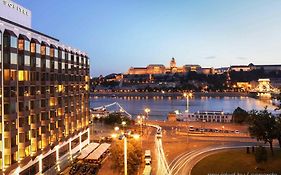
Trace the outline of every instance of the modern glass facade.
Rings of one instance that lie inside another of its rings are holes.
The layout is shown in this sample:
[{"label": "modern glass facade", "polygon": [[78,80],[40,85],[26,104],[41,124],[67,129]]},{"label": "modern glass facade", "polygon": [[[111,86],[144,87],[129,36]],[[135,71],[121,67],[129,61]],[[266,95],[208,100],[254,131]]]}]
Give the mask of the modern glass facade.
[{"label": "modern glass facade", "polygon": [[86,54],[61,44],[58,40],[35,31],[15,24],[1,18],[0,21],[0,53],[1,75],[0,80],[1,84],[0,89],[1,108],[0,151],[0,169],[2,173],[35,174],[44,173],[54,166],[59,170],[58,160],[64,157],[71,158],[73,154],[80,150],[89,142],[89,131],[88,127],[89,115],[89,59]]}]

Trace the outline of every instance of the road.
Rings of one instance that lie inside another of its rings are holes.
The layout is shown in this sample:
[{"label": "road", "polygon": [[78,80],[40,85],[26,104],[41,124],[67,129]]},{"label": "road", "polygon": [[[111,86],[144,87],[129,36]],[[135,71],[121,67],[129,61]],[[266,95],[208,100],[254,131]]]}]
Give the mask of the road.
[{"label": "road", "polygon": [[[157,134],[156,132],[155,139],[155,148],[157,163],[157,175],[162,175],[169,174],[169,168],[164,151],[162,143],[162,131],[161,134]],[[146,125],[155,128],[157,131],[158,129],[162,130],[162,128],[160,126],[156,125]]]},{"label": "road", "polygon": [[170,171],[169,175],[176,175],[180,174],[191,175],[191,171],[194,166],[201,160],[210,155],[222,151],[226,149],[229,149],[240,148],[248,146],[252,146],[255,144],[253,143],[242,143],[236,142],[238,143],[234,143],[223,146],[211,146],[197,149],[183,153],[177,157],[169,164],[170,170]]}]

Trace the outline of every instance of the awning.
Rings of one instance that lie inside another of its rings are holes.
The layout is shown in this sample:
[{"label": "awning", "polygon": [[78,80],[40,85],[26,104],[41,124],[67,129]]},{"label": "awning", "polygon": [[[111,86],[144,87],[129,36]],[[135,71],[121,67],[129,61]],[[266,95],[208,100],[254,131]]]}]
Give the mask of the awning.
[{"label": "awning", "polygon": [[33,43],[40,44],[40,42],[36,39],[32,38],[31,41]]},{"label": "awning", "polygon": [[51,43],[50,47],[53,48],[57,49],[57,46],[56,46],[52,44]]},{"label": "awning", "polygon": [[8,35],[7,34],[11,36],[17,37],[17,35],[12,31],[7,29],[4,31],[4,35]]},{"label": "awning", "polygon": [[43,41],[42,40],[41,44],[46,46],[50,46],[49,45],[47,42]]},{"label": "awning", "polygon": [[106,143],[101,144],[95,151],[93,151],[87,158],[86,156],[86,160],[97,160],[109,149],[110,145],[111,144]]},{"label": "awning", "polygon": [[80,160],[85,158],[86,157],[96,149],[100,144],[98,143],[90,143],[89,145],[84,148],[81,152],[81,154],[76,158],[79,159],[80,159]]},{"label": "awning", "polygon": [[28,37],[22,34],[20,34],[19,37],[21,39],[23,39],[27,41],[30,41]]}]

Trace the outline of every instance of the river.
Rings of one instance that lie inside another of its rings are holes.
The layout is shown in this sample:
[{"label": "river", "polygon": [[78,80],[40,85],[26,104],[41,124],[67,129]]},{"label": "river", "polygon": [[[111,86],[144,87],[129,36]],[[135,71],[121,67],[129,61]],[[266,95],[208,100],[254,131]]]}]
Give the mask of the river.
[{"label": "river", "polygon": [[[181,97],[159,97],[159,96],[151,98],[149,97],[134,97],[130,96],[116,97],[105,97],[92,96],[90,100],[90,104],[91,108],[103,106],[114,102],[118,102],[125,110],[134,116],[144,113],[144,108],[150,108],[149,119],[154,120],[165,120],[169,112],[177,110],[184,111],[186,108],[186,99]],[[204,111],[223,111],[226,113],[232,113],[238,106],[248,111],[253,110],[251,109],[262,110],[267,106],[269,111],[273,112],[276,107],[271,104],[271,101],[263,101],[255,98],[240,96],[242,97],[210,97],[202,96],[189,99],[189,112]],[[109,110],[116,110],[117,108],[113,107]]]}]

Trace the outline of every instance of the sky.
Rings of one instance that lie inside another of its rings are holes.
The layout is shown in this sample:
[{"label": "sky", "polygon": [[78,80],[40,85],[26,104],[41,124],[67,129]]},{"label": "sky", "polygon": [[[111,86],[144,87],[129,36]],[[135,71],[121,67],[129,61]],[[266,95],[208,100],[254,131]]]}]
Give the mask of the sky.
[{"label": "sky", "polygon": [[198,64],[204,67],[220,67],[252,63],[257,64],[281,64],[281,0],[275,0],[79,0],[13,0],[32,11],[32,28],[57,38],[63,43],[87,52],[90,58],[91,68],[91,76],[106,75],[112,73],[124,73],[131,67],[144,67],[150,64],[163,64],[168,66],[171,58],[175,57],[178,67],[187,64]]}]

